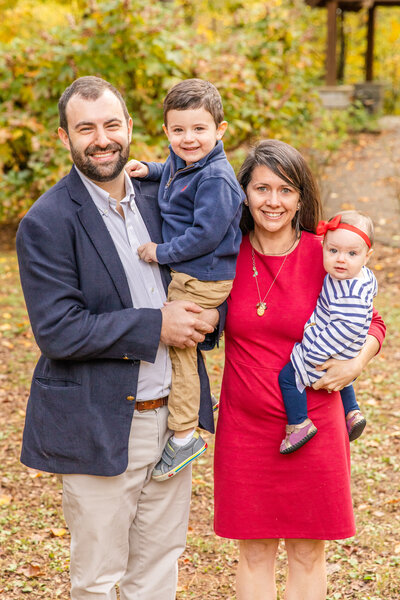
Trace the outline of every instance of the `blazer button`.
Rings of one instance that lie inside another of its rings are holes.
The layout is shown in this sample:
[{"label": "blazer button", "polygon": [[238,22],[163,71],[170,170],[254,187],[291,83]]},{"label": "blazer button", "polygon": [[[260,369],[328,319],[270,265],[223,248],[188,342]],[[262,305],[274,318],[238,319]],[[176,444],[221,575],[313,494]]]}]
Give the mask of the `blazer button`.
[{"label": "blazer button", "polygon": [[124,360],[128,360],[130,358],[125,354],[123,357]]},{"label": "blazer button", "polygon": [[135,400],[135,397],[130,395],[126,397],[127,400],[131,402]]}]

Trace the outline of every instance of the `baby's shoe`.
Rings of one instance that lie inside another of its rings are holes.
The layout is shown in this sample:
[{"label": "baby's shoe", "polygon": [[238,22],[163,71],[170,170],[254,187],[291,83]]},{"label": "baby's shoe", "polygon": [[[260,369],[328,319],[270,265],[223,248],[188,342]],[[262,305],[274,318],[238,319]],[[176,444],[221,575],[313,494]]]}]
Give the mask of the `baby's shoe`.
[{"label": "baby's shoe", "polygon": [[187,466],[195,459],[199,457],[207,448],[207,444],[202,438],[196,430],[191,440],[182,447],[174,443],[171,435],[164,449],[160,460],[152,471],[152,478],[158,481],[163,481],[175,475],[181,470]]},{"label": "baby's shoe", "polygon": [[346,425],[349,437],[350,442],[360,437],[367,423],[365,418],[362,414],[358,409],[357,411],[351,411],[351,416],[346,416]]},{"label": "baby's shoe", "polygon": [[303,423],[294,425],[286,425],[286,436],[280,446],[280,454],[288,454],[293,452],[302,446],[308,441],[317,433],[317,429],[308,417]]}]

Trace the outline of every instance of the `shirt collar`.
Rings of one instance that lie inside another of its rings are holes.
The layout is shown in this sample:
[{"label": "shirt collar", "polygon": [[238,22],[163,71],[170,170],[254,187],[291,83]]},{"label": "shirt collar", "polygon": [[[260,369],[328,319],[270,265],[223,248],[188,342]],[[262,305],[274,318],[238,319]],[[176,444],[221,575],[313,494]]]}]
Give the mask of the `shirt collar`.
[{"label": "shirt collar", "polygon": [[[95,204],[103,216],[107,215],[110,207],[110,205],[115,207],[116,203],[115,199],[111,197],[109,193],[95,183],[75,167],[77,172]],[[128,204],[132,209],[135,202],[135,194],[131,179],[124,170],[125,184],[125,197],[121,200],[121,204]]]}]

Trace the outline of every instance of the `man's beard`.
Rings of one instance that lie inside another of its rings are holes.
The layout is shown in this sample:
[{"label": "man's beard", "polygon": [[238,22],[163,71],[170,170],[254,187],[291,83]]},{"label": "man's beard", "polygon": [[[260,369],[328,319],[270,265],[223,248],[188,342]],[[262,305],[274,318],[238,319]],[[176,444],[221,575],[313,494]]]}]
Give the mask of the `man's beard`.
[{"label": "man's beard", "polygon": [[[119,175],[128,161],[129,155],[129,144],[124,148],[119,144],[115,143],[111,143],[104,148],[94,145],[89,146],[83,154],[76,150],[70,140],[70,150],[73,161],[76,167],[86,176],[90,179],[96,182],[106,182],[111,181]],[[118,160],[109,164],[95,164],[90,160],[90,155],[99,152],[105,152],[108,151],[118,151]]]}]

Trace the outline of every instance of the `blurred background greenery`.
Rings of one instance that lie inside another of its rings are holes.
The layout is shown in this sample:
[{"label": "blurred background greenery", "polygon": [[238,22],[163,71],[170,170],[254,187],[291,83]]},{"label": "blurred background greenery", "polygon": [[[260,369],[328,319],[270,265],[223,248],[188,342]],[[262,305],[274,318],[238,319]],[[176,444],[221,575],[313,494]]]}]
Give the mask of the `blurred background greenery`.
[{"label": "blurred background greenery", "polygon": [[[0,223],[14,222],[22,217],[36,198],[69,171],[69,156],[57,140],[57,101],[64,89],[76,78],[83,75],[97,75],[113,83],[123,94],[134,122],[132,156],[147,159],[159,159],[166,156],[167,144],[162,132],[162,100],[170,86],[183,78],[200,77],[211,81],[220,89],[229,126],[224,145],[234,166],[239,166],[249,144],[263,137],[275,137],[291,143],[306,153],[316,167],[325,161],[351,132],[376,127],[376,117],[370,115],[359,102],[347,109],[333,112],[323,108],[316,88],[323,84],[325,73],[326,15],[325,10],[312,10],[301,0],[149,0],[145,2],[132,0],[0,0],[0,209]],[[400,47],[400,7],[379,11],[376,30],[375,78],[386,83],[384,112],[400,115],[400,52],[393,49]],[[355,83],[364,80],[364,68],[366,12],[346,14],[347,54],[344,83]]]}]

